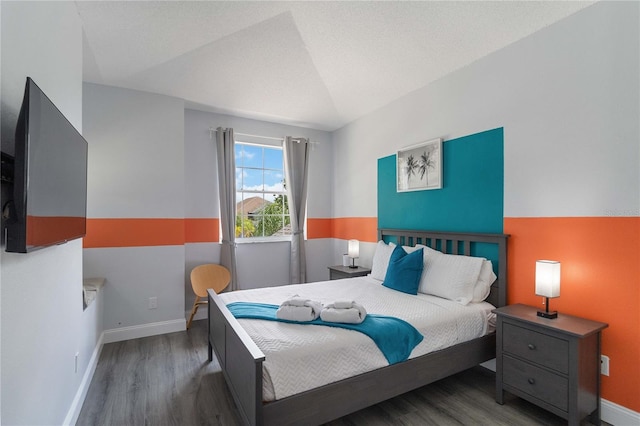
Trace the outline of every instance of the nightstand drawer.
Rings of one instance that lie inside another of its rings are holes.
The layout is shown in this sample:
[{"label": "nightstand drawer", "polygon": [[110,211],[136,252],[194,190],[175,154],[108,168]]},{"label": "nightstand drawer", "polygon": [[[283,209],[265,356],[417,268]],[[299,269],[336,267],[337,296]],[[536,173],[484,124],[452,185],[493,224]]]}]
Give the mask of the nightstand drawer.
[{"label": "nightstand drawer", "polygon": [[512,354],[535,363],[560,372],[564,374],[568,374],[568,362],[569,356],[568,341],[543,334],[505,322],[504,327],[503,350],[508,353]]},{"label": "nightstand drawer", "polygon": [[552,373],[537,367],[526,362],[515,359],[508,356],[504,356],[503,363],[503,377],[504,383],[556,407],[561,410],[568,411],[568,380],[561,376]]}]

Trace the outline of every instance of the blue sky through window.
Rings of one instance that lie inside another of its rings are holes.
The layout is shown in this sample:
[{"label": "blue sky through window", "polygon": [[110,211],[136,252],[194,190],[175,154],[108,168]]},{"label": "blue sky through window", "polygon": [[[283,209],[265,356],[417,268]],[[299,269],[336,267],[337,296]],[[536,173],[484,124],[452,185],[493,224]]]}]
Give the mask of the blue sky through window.
[{"label": "blue sky through window", "polygon": [[[264,191],[264,198],[272,202],[278,192],[284,191],[283,183],[284,179],[283,156],[282,148],[277,147],[263,146],[248,144],[236,143],[235,147],[236,167],[236,190],[241,191],[260,192]],[[237,200],[246,199],[259,194],[243,194],[239,192],[236,195]]]}]

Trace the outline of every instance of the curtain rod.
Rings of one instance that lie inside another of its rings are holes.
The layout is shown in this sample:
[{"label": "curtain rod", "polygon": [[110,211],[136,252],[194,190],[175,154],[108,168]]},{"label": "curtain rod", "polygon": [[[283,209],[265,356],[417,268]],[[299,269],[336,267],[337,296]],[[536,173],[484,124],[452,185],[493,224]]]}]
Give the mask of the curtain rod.
[{"label": "curtain rod", "polygon": [[[273,137],[258,135],[243,133],[238,132],[234,132],[234,135],[244,136],[249,137],[253,137],[265,139],[275,140],[280,141],[284,141],[284,137]],[[209,130],[210,132],[210,136],[213,137],[213,132],[217,131],[217,129],[210,126]]]},{"label": "curtain rod", "polygon": [[[234,130],[234,135],[244,136],[249,137],[263,138],[264,139],[275,140],[283,142],[285,138],[281,137],[273,137],[258,135],[244,133],[236,132]],[[213,132],[218,130],[215,128],[211,127],[209,128],[210,132],[210,138],[214,139],[213,138]],[[306,139],[304,138],[291,138],[295,141],[299,142],[303,139]],[[308,142],[313,145],[317,144],[317,142],[308,140],[310,141]]]},{"label": "curtain rod", "polygon": [[259,138],[273,140],[284,141],[284,138],[282,137],[273,137],[257,135],[242,133],[238,132],[234,132],[235,135],[250,137],[254,137]]}]

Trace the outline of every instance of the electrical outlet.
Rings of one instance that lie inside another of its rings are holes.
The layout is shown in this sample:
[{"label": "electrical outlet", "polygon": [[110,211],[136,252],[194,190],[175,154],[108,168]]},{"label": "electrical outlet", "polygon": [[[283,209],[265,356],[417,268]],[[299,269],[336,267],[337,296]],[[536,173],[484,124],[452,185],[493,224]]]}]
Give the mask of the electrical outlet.
[{"label": "electrical outlet", "polygon": [[157,309],[157,297],[153,296],[155,297],[150,297],[148,301],[148,309]]},{"label": "electrical outlet", "polygon": [[607,376],[609,376],[610,361],[609,357],[605,355],[601,355],[601,374]]}]

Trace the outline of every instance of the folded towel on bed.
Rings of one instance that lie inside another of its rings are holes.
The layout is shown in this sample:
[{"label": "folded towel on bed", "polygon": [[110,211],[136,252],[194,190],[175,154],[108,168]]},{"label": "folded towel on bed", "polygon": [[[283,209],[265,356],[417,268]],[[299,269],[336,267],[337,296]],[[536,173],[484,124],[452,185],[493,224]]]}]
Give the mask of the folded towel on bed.
[{"label": "folded towel on bed", "polygon": [[245,302],[234,302],[226,306],[235,318],[242,319],[257,319],[277,321],[302,325],[321,325],[351,330],[360,332],[370,337],[381,351],[389,363],[393,364],[407,360],[414,348],[423,340],[423,336],[412,325],[401,319],[394,317],[371,314],[367,315],[364,321],[359,324],[354,324],[330,322],[325,322],[320,319],[302,323],[277,318],[276,313],[278,306],[268,304]]},{"label": "folded towel on bed", "polygon": [[282,303],[281,306],[293,306],[302,307],[307,306],[306,303],[309,302],[309,299],[304,298],[297,295],[294,295]]},{"label": "folded towel on bed", "polygon": [[302,322],[311,321],[315,319],[314,312],[311,307],[303,306],[294,306],[282,305],[277,309],[276,315],[279,319],[283,319],[293,321]]},{"label": "folded towel on bed", "polygon": [[358,324],[365,320],[367,313],[365,308],[361,305],[352,301],[351,302],[341,301],[337,301],[328,305],[321,311],[320,316],[321,319],[326,322],[332,322],[343,323]]},{"label": "folded towel on bed", "polygon": [[350,300],[337,300],[332,304],[334,308],[341,309],[345,309],[353,307],[354,301]]},{"label": "folded towel on bed", "polygon": [[277,318],[290,321],[305,322],[317,319],[322,311],[323,305],[319,302],[303,298],[297,295],[296,295],[286,300],[281,304],[276,313]]},{"label": "folded towel on bed", "polygon": [[341,309],[330,308],[326,308],[321,311],[320,318],[326,322],[343,323],[358,324],[365,320],[366,314],[355,308]]}]

